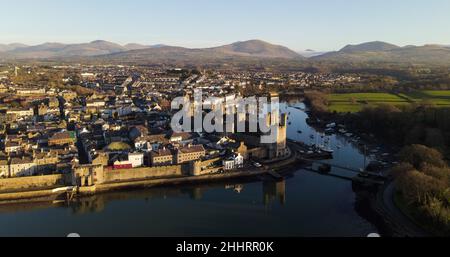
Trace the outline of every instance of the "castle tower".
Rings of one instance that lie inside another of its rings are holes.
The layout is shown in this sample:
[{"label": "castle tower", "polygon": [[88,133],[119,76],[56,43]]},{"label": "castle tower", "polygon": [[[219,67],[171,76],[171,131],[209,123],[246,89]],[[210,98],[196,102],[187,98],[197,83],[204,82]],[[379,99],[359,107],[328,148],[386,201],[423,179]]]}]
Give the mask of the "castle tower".
[{"label": "castle tower", "polygon": [[279,125],[275,127],[275,135],[276,141],[269,146],[269,158],[273,159],[274,158],[281,158],[286,156],[289,152],[288,148],[287,147],[287,115],[285,114],[281,114],[281,117],[277,117],[278,115],[271,113],[269,113],[267,119],[268,125],[273,124],[277,124]]},{"label": "castle tower", "polygon": [[278,127],[277,140],[277,148],[281,150],[284,149],[282,150],[286,149],[287,133],[287,113],[286,115],[285,113],[281,115],[281,118],[280,123]]}]

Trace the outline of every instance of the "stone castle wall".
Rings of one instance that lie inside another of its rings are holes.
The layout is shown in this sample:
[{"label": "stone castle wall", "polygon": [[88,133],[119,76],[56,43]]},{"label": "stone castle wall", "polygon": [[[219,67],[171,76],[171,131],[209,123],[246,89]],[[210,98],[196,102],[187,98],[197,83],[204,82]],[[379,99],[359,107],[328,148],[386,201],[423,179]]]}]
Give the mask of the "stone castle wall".
[{"label": "stone castle wall", "polygon": [[175,165],[173,166],[151,167],[136,168],[130,169],[120,169],[116,170],[108,169],[104,169],[103,176],[103,183],[109,183],[123,181],[135,180],[155,178],[166,177],[181,176],[184,174],[183,169],[181,165]]},{"label": "stone castle wall", "polygon": [[26,177],[10,178],[0,179],[0,193],[5,192],[27,190],[34,190],[36,189],[47,188],[65,186],[66,182],[66,176],[62,174],[58,174],[56,175],[34,176]]}]

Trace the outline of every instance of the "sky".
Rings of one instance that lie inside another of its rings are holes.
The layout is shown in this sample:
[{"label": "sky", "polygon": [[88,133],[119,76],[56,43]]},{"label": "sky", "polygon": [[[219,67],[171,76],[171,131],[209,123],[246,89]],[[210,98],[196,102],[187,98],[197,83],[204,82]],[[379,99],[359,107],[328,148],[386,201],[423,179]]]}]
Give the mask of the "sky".
[{"label": "sky", "polygon": [[195,48],[215,46],[252,39],[258,39],[285,46],[298,51],[309,49],[320,51],[337,50],[346,45],[378,40],[400,45],[446,44],[450,45],[450,0],[275,0],[125,0],[0,0],[0,43],[8,43],[19,42],[29,44],[38,44],[46,42],[79,43],[102,39],[119,43],[165,44]]}]

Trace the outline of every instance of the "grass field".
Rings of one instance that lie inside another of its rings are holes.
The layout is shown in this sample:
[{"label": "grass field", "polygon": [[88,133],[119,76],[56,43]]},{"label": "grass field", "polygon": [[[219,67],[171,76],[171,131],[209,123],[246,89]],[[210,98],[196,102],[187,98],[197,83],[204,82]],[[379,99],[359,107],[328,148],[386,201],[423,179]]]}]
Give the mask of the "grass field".
[{"label": "grass field", "polygon": [[339,112],[357,112],[361,110],[366,106],[375,106],[381,104],[391,104],[397,106],[415,103],[419,103],[425,101],[441,107],[450,107],[450,90],[446,90],[442,91],[416,91],[412,93],[393,94],[391,93],[359,93],[337,94],[331,94],[329,98],[329,110]]}]

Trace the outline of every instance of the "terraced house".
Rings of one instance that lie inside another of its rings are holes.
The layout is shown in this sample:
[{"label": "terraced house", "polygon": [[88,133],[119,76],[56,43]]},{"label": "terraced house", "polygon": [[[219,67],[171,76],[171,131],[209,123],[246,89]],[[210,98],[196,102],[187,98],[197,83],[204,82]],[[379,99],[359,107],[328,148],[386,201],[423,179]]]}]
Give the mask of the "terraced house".
[{"label": "terraced house", "polygon": [[23,156],[20,158],[13,158],[11,159],[9,169],[10,167],[10,175],[11,177],[24,176],[30,176],[34,175],[37,169],[36,165],[33,160],[33,159],[27,156]]}]

